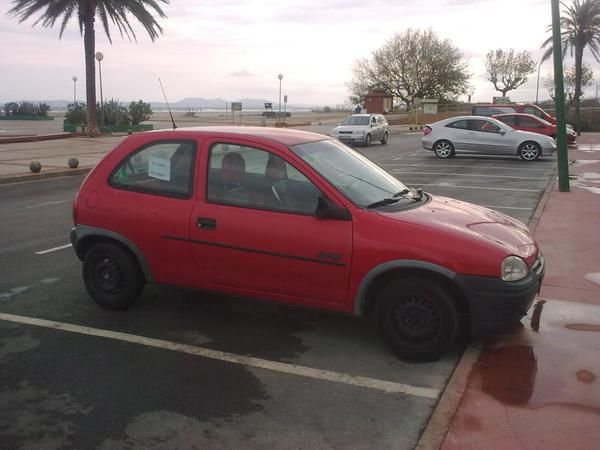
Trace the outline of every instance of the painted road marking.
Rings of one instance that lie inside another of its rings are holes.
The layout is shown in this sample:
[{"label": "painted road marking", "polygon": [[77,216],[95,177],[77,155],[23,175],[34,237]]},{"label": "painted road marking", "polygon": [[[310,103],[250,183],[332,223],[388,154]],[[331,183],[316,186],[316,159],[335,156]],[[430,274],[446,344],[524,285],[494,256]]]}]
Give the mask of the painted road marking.
[{"label": "painted road marking", "polygon": [[205,358],[228,362],[234,364],[320,380],[366,388],[381,391],[392,394],[402,394],[433,399],[438,399],[441,393],[440,389],[423,387],[353,375],[308,367],[219,351],[191,345],[125,333],[42,319],[4,313],[0,313],[0,320],[84,335],[98,337],[193,355]]},{"label": "painted road marking", "polygon": [[475,189],[490,190],[507,191],[530,192],[539,192],[539,190],[531,189],[507,188],[500,188],[477,186],[451,185],[449,184],[431,184],[411,183],[417,186],[428,186],[448,188],[454,188]]},{"label": "painted road marking", "polygon": [[439,172],[424,172],[404,171],[396,169],[391,169],[390,172],[396,174],[402,174],[425,175],[439,175],[450,176],[473,177],[485,177],[500,178],[515,179],[524,180],[541,181],[545,181],[549,178],[534,178],[530,177],[508,176],[501,175],[479,174],[453,173]]},{"label": "painted road marking", "polygon": [[52,248],[45,250],[35,252],[35,254],[40,255],[48,254],[49,253],[62,250],[68,248],[72,246],[72,244],[68,244],[61,246]]},{"label": "painted road marking", "polygon": [[34,208],[39,207],[45,206],[52,205],[60,204],[69,202],[69,200],[60,200],[58,201],[50,201],[42,203],[31,205],[25,206],[26,209]]},{"label": "painted road marking", "polygon": [[[454,165],[439,163],[426,164],[424,163],[416,164],[394,163],[381,163],[382,166],[390,166],[413,167],[437,167],[444,168],[448,167],[463,168],[483,169],[504,170],[526,170],[529,172],[537,171],[538,172],[549,172],[548,169],[531,169],[527,167],[499,166],[477,165]],[[394,161],[402,159],[402,157],[393,158]]]}]

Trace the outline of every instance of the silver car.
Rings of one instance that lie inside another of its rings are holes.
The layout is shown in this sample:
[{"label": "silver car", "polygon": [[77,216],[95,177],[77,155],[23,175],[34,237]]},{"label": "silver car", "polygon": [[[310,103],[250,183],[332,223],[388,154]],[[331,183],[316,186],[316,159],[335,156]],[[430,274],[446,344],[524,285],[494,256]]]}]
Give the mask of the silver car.
[{"label": "silver car", "polygon": [[551,137],[531,132],[515,130],[509,126],[495,119],[481,116],[461,116],[443,120],[427,125],[424,129],[424,135],[422,139],[422,144],[425,149],[434,151],[437,157],[444,159],[453,157],[456,152],[487,154],[518,155],[525,161],[534,161],[543,155],[551,155],[556,149],[556,144]]},{"label": "silver car", "polygon": [[363,145],[368,146],[374,141],[380,141],[383,145],[387,144],[389,133],[388,124],[384,116],[380,114],[354,114],[345,118],[343,122],[333,129],[330,133],[331,137],[335,138],[345,143],[356,145]]}]

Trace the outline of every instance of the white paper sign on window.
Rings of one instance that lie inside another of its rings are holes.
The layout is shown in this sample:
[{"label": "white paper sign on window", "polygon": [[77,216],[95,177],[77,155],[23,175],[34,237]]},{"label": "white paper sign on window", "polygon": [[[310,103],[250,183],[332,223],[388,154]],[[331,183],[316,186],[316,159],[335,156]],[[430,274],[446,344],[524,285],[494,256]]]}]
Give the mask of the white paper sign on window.
[{"label": "white paper sign on window", "polygon": [[163,159],[154,157],[149,158],[148,175],[153,178],[166,181],[170,181],[171,168],[171,164],[170,160]]}]

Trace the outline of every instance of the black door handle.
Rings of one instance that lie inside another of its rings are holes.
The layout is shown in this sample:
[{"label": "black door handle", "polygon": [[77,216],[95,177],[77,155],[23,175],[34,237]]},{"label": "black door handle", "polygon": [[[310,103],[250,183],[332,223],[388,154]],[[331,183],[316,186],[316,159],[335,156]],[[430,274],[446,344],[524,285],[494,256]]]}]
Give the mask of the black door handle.
[{"label": "black door handle", "polygon": [[210,230],[215,230],[216,228],[216,220],[211,218],[202,217],[198,217],[196,222],[199,229]]}]

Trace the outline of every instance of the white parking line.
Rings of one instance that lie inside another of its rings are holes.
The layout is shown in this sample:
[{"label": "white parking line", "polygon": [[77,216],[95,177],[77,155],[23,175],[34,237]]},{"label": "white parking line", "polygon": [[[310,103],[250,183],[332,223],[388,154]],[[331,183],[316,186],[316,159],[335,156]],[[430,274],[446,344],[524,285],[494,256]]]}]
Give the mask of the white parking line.
[{"label": "white parking line", "polygon": [[377,390],[393,394],[402,394],[433,399],[439,398],[441,391],[440,389],[422,387],[342,373],[268,360],[225,352],[169,341],[107,330],[36,318],[10,314],[0,313],[0,320],[84,335],[98,337],[193,355],[205,358],[228,362],[234,364],[320,380]]},{"label": "white parking line", "polygon": [[42,203],[31,205],[25,206],[26,209],[34,208],[39,207],[45,206],[52,205],[60,204],[69,202],[69,200],[60,200],[58,201],[50,201]]},{"label": "white parking line", "polygon": [[[538,172],[550,172],[546,169],[538,169],[526,167],[500,166],[476,165],[455,165],[438,163],[426,164],[423,163],[419,164],[391,163],[380,163],[381,166],[390,166],[413,167],[420,167],[424,168],[429,167],[440,167],[471,168],[476,169],[481,168],[485,169],[502,170],[525,170],[529,172],[537,171]],[[394,161],[403,159],[401,157],[392,158]]]},{"label": "white parking line", "polygon": [[456,188],[475,189],[490,190],[507,191],[530,192],[538,192],[538,190],[532,189],[508,188],[499,188],[479,186],[466,186],[462,185],[440,184],[426,184],[414,183],[415,186],[429,186],[447,188]]},{"label": "white parking line", "polygon": [[40,255],[48,254],[49,253],[62,250],[68,248],[72,246],[71,244],[67,244],[62,246],[51,248],[49,249],[36,252],[35,253],[35,254]]},{"label": "white parking line", "polygon": [[396,174],[402,174],[425,175],[437,175],[450,176],[473,177],[485,177],[498,178],[515,179],[524,180],[541,181],[545,181],[549,178],[541,178],[525,177],[502,175],[478,174],[455,173],[435,172],[425,172],[405,171],[397,169],[391,169],[390,172]]}]

